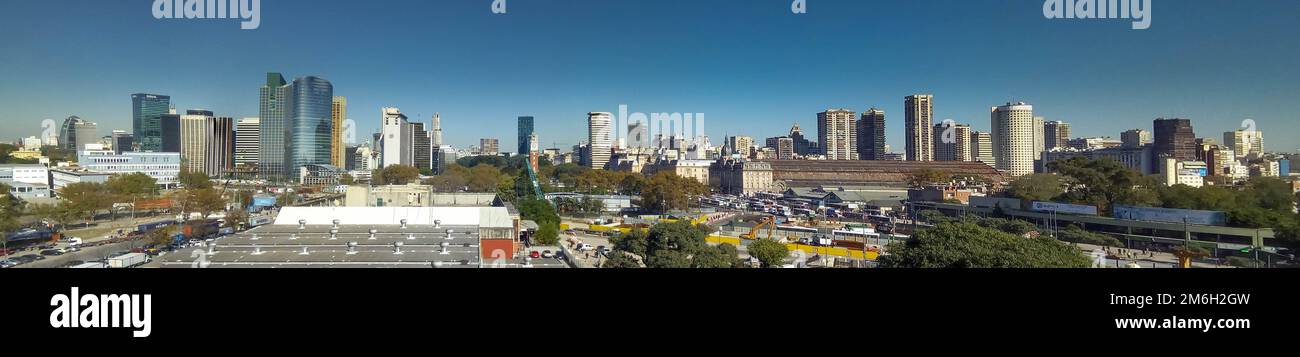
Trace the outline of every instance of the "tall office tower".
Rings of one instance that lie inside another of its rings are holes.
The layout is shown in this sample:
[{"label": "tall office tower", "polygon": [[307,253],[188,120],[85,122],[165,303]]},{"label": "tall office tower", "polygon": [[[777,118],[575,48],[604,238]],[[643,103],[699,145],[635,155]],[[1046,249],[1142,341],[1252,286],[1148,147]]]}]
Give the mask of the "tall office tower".
[{"label": "tall office tower", "polygon": [[588,127],[589,131],[588,140],[590,148],[583,160],[591,169],[603,169],[610,160],[613,141],[611,137],[612,123],[612,113],[604,112],[590,112],[588,119]]},{"label": "tall office tower", "polygon": [[181,170],[192,173],[203,173],[208,174],[208,154],[213,138],[213,112],[204,110],[188,110],[186,114],[180,117],[180,154],[182,161]]},{"label": "tall office tower", "polygon": [[[162,115],[169,113],[170,103],[170,96],[139,93],[131,95],[132,101],[132,124],[134,141],[139,144],[139,151],[146,152],[163,152],[162,133]],[[114,147],[117,152],[134,150],[124,150]]]},{"label": "tall office tower", "polygon": [[1019,102],[991,108],[991,141],[997,169],[1005,171],[1013,178],[1034,173],[1034,127],[1033,106],[1025,103]]},{"label": "tall office tower", "polygon": [[229,117],[213,117],[211,124],[212,136],[207,153],[206,166],[206,171],[208,175],[216,177],[224,177],[232,171],[235,145],[234,119]]},{"label": "tall office tower", "polygon": [[331,165],[332,145],[334,135],[332,117],[333,86],[329,81],[315,76],[299,77],[290,85],[292,95],[288,118],[289,147],[286,173],[292,175],[300,172],[300,168],[309,165]]},{"label": "tall office tower", "polygon": [[112,134],[112,144],[115,154],[120,155],[124,152],[131,152],[136,151],[135,146],[134,135],[121,130],[114,130]]},{"label": "tall office tower", "polygon": [[934,136],[933,140],[935,153],[935,161],[974,161],[971,146],[971,129],[969,125],[958,124],[951,127],[941,123],[934,126],[932,131]]},{"label": "tall office tower", "polygon": [[258,162],[260,130],[260,118],[243,118],[238,121],[236,125],[235,146],[235,152],[233,162],[235,167],[247,172],[252,172],[256,169]]},{"label": "tall office tower", "polygon": [[1070,133],[1070,124],[1062,121],[1049,121],[1044,124],[1045,147],[1046,151],[1055,148],[1062,148],[1069,147]]},{"label": "tall office tower", "polygon": [[817,146],[807,138],[798,123],[794,123],[789,133],[789,137],[794,141],[796,155],[812,155],[819,154]]},{"label": "tall office tower", "polygon": [[161,143],[162,147],[160,152],[173,153],[179,153],[181,149],[181,131],[180,126],[182,117],[173,110],[167,114],[160,115],[161,129],[162,127]]},{"label": "tall office tower", "polygon": [[885,112],[876,108],[872,108],[861,115],[861,119],[857,123],[857,145],[858,155],[860,160],[882,160],[886,153],[885,146],[886,142],[885,129]]},{"label": "tall office tower", "polygon": [[1042,158],[1042,154],[1046,149],[1046,129],[1045,131],[1046,120],[1042,117],[1035,117],[1033,120],[1033,125],[1034,133],[1033,137],[1034,141],[1034,155],[1033,153],[1034,160],[1039,160]]},{"label": "tall office tower", "polygon": [[754,146],[754,138],[747,136],[733,136],[728,138],[725,143],[725,154],[729,156],[734,155],[739,155],[743,158],[749,158],[751,153],[751,147]]},{"label": "tall office tower", "polygon": [[410,126],[409,135],[411,135],[402,141],[410,144],[412,162],[412,166],[420,170],[432,170],[432,159],[431,138],[429,132],[425,130],[424,123],[420,122],[412,122],[408,124]]},{"label": "tall office tower", "polygon": [[481,138],[479,147],[481,155],[492,156],[500,155],[499,141],[498,139],[490,138]]},{"label": "tall office tower", "polygon": [[846,109],[829,109],[824,112],[818,113],[819,144],[827,160],[856,160],[858,156],[857,152],[856,113]]},{"label": "tall office tower", "polygon": [[993,153],[991,133],[987,132],[972,132],[970,138],[970,143],[973,160],[985,163],[991,165],[997,164]]},{"label": "tall office tower", "polygon": [[931,130],[933,123],[933,95],[912,95],[905,98],[905,117],[906,157],[908,161],[933,161],[933,147]]},{"label": "tall office tower", "polygon": [[97,124],[82,119],[76,116],[69,116],[60,127],[59,138],[58,142],[63,149],[71,150],[75,152],[85,150],[85,145],[95,143],[100,139],[97,130]]},{"label": "tall office tower", "polygon": [[1171,119],[1159,118],[1154,121],[1153,150],[1154,162],[1160,162],[1159,158],[1172,157],[1179,161],[1192,161],[1196,160],[1195,149],[1195,142],[1196,138],[1190,119]]},{"label": "tall office tower", "polygon": [[259,117],[260,121],[258,155],[258,169],[259,177],[271,179],[284,179],[291,176],[290,172],[286,170],[285,164],[289,138],[288,113],[291,109],[289,103],[292,93],[291,88],[280,73],[266,73],[266,83],[260,88],[259,109]]},{"label": "tall office tower", "polygon": [[344,122],[347,118],[347,98],[342,96],[336,96],[332,98],[331,117],[333,131],[332,140],[331,165],[340,168],[346,167],[347,148],[344,139]]},{"label": "tall office tower", "polygon": [[794,150],[794,139],[787,137],[779,137],[774,148],[777,154],[777,159],[782,160],[793,160],[795,155]]},{"label": "tall office tower", "polygon": [[1121,136],[1122,144],[1123,148],[1139,148],[1152,142],[1151,132],[1143,129],[1133,129],[1122,132]]},{"label": "tall office tower", "polygon": [[517,139],[518,149],[517,153],[521,155],[528,155],[532,146],[531,140],[534,133],[535,135],[534,121],[534,117],[530,116],[520,116],[518,119],[518,131]]},{"label": "tall office tower", "polygon": [[435,167],[435,172],[442,173],[447,171],[447,166],[455,163],[458,159],[458,153],[453,147],[446,145],[440,146],[437,151],[438,159],[438,167]]},{"label": "tall office tower", "polygon": [[411,136],[410,132],[411,128],[405,115],[397,108],[386,107],[381,110],[382,120],[382,135],[380,144],[382,161],[381,168],[397,165],[413,166],[411,143],[404,141]]},{"label": "tall office tower", "polygon": [[431,140],[431,146],[436,148],[440,148],[443,144],[443,139],[442,134],[440,114],[439,113],[435,113],[432,119]]},{"label": "tall office tower", "polygon": [[1255,130],[1237,130],[1224,133],[1224,145],[1234,151],[1237,159],[1244,159],[1254,155],[1262,155],[1264,152],[1264,145],[1261,131]]}]

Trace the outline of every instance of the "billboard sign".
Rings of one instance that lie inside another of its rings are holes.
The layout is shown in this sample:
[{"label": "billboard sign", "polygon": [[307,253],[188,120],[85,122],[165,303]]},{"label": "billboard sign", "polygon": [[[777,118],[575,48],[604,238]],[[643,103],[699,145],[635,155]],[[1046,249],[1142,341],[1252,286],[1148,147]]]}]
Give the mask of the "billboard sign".
[{"label": "billboard sign", "polygon": [[1209,211],[1140,207],[1116,205],[1114,209],[1114,217],[1118,219],[1172,223],[1184,223],[1200,225],[1227,226],[1227,214],[1219,211]]},{"label": "billboard sign", "polygon": [[1051,212],[1082,215],[1098,215],[1098,208],[1094,206],[1067,204],[1050,202],[1032,202],[1031,210],[1038,212]]}]

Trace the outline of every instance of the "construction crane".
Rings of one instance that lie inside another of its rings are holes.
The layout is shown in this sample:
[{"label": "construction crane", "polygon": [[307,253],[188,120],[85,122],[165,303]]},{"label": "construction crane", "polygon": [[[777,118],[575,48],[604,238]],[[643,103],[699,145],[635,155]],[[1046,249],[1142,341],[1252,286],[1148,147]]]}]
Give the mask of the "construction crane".
[{"label": "construction crane", "polygon": [[767,239],[772,239],[772,233],[776,228],[776,220],[775,216],[768,216],[762,221],[751,229],[749,233],[743,234],[742,233],[741,238],[753,240],[757,240],[757,233],[765,227],[767,228]]}]

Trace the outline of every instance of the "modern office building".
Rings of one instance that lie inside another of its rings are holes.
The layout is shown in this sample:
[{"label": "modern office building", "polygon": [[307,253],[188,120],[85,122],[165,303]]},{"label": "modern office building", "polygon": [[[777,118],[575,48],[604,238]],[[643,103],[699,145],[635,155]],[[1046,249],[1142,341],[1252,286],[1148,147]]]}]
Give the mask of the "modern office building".
[{"label": "modern office building", "polygon": [[1234,151],[1237,159],[1244,159],[1264,154],[1264,150],[1263,135],[1261,131],[1255,130],[1235,130],[1237,131],[1225,132],[1223,136],[1224,140],[1223,144]]},{"label": "modern office building", "polygon": [[1042,117],[1035,117],[1033,120],[1033,126],[1034,132],[1033,136],[1034,144],[1034,152],[1033,154],[1034,160],[1040,160],[1044,151],[1046,150],[1046,129],[1045,131],[1046,120]]},{"label": "modern office building", "polygon": [[0,182],[11,183],[15,182],[33,184],[50,185],[50,169],[44,165],[38,164],[5,164],[0,166]]},{"label": "modern office building", "polygon": [[114,130],[112,134],[112,147],[115,153],[120,154],[124,152],[138,151],[135,146],[134,135],[121,130]]},{"label": "modern office building", "polygon": [[1157,163],[1162,163],[1161,158],[1170,157],[1174,158],[1178,161],[1192,161],[1196,160],[1195,147],[1196,134],[1195,134],[1190,119],[1169,119],[1162,118],[1154,120],[1154,153]]},{"label": "modern office building", "polygon": [[993,153],[991,132],[972,132],[970,137],[971,153],[972,151],[973,160],[985,163],[991,165],[996,165],[996,160]]},{"label": "modern office building", "polygon": [[794,123],[790,129],[789,136],[794,142],[796,155],[804,156],[809,155],[815,155],[820,153],[820,149],[817,142],[809,140],[804,133],[798,123]]},{"label": "modern office building", "polygon": [[732,136],[727,138],[724,144],[726,147],[725,153],[727,157],[738,155],[742,158],[749,158],[751,155],[751,148],[755,145],[753,137],[747,136]]},{"label": "modern office building", "polygon": [[328,80],[314,76],[296,78],[291,87],[291,104],[288,114],[288,156],[286,172],[292,174],[299,173],[299,168],[308,165],[330,165],[332,158],[334,133],[332,120],[333,112],[333,86]]},{"label": "modern office building", "polygon": [[612,118],[612,113],[604,112],[592,112],[588,114],[588,141],[589,149],[584,157],[584,161],[591,169],[603,169],[609,163],[612,153],[612,131],[613,127]]},{"label": "modern office building", "polygon": [[452,146],[444,145],[439,147],[436,154],[437,156],[437,165],[434,170],[436,173],[440,174],[446,172],[448,166],[455,163],[459,159],[458,153]]},{"label": "modern office building", "polygon": [[180,116],[173,107],[167,114],[160,115],[160,119],[162,131],[162,148],[160,152],[170,152],[179,153],[181,145],[180,138]]},{"label": "modern office building", "polygon": [[388,107],[381,110],[382,120],[382,136],[379,145],[381,149],[382,164],[381,168],[396,165],[414,166],[412,144],[408,141],[411,137],[411,126],[406,116],[397,108]]},{"label": "modern office building", "polygon": [[1071,129],[1070,124],[1062,121],[1049,121],[1044,124],[1045,150],[1050,150],[1054,148],[1064,147],[1068,147],[1071,136]]},{"label": "modern office building", "polygon": [[906,157],[908,161],[933,161],[933,147],[931,130],[933,125],[933,95],[912,95],[905,98],[905,119]]},{"label": "modern office building", "polygon": [[235,146],[235,119],[228,117],[214,117],[212,120],[212,137],[207,155],[206,166],[206,171],[210,176],[217,177],[225,177],[232,172]]},{"label": "modern office building", "polygon": [[[163,95],[138,93],[131,95],[132,101],[132,125],[134,139],[139,145],[139,151],[152,152],[163,152],[163,138],[162,115],[168,114],[171,105],[169,96]],[[122,149],[115,146],[115,151],[135,151]]]},{"label": "modern office building", "polygon": [[856,113],[846,109],[829,109],[817,115],[819,145],[827,160],[858,160]]},{"label": "modern office building", "polygon": [[795,156],[794,146],[795,146],[793,139],[787,136],[781,137],[766,138],[766,148],[772,149],[776,155],[775,159],[782,160],[793,160]]},{"label": "modern office building", "polygon": [[1143,129],[1131,129],[1121,133],[1122,146],[1126,148],[1138,148],[1151,143],[1152,139],[1151,132]]},{"label": "modern office building", "polygon": [[59,138],[59,142],[62,148],[75,151],[84,149],[86,144],[91,144],[98,143],[100,136],[98,135],[97,124],[92,122],[86,121],[76,116],[69,116],[60,127]]},{"label": "modern office building", "polygon": [[861,115],[861,119],[857,123],[857,145],[858,155],[860,160],[882,160],[886,153],[885,116],[885,111],[876,108],[872,108]]},{"label": "modern office building", "polygon": [[1035,120],[1033,116],[1033,106],[1025,103],[1019,102],[991,108],[991,141],[997,169],[1004,171],[1011,177],[1017,177],[1032,174],[1035,168],[1034,147]]},{"label": "modern office building", "polygon": [[238,171],[245,172],[256,172],[258,161],[260,138],[260,118],[243,118],[238,121],[236,127],[234,156],[233,161],[234,166]]},{"label": "modern office building", "polygon": [[[479,149],[481,155],[490,156],[495,156],[500,154],[499,141],[498,139],[490,138],[481,138],[480,141]],[[528,153],[525,150],[524,154]]]},{"label": "modern office building", "polygon": [[347,119],[347,98],[342,96],[336,96],[332,98],[331,113],[331,120],[333,132],[331,143],[331,164],[335,167],[341,168],[346,166],[346,143],[344,141],[344,123]]},{"label": "modern office building", "polygon": [[153,152],[134,152],[116,153],[111,150],[84,150],[79,152],[78,166],[93,172],[112,175],[142,173],[154,179],[157,185],[165,189],[175,187],[178,183],[178,177],[181,170],[181,154],[177,153]]},{"label": "modern office building", "polygon": [[972,131],[970,126],[959,124],[950,126],[946,124],[942,123],[934,126],[932,131],[934,135],[933,141],[934,145],[934,149],[935,161],[974,161],[974,156],[972,152],[970,140]]},{"label": "modern office building", "polygon": [[268,73],[266,77],[266,83],[261,87],[259,105],[259,124],[258,171],[259,177],[275,180],[282,180],[288,178],[290,173],[285,167],[289,143],[289,137],[288,114],[290,110],[289,100],[293,92],[281,73]]},{"label": "modern office building", "polygon": [[520,116],[518,119],[518,148],[517,153],[521,155],[529,155],[532,145],[531,139],[535,133],[535,119],[531,116]]},{"label": "modern office building", "polygon": [[406,138],[405,142],[409,142],[411,148],[412,166],[422,171],[427,170],[432,170],[432,157],[431,138],[429,132],[425,130],[424,122],[412,122],[408,124],[411,128],[409,132],[410,137]]}]

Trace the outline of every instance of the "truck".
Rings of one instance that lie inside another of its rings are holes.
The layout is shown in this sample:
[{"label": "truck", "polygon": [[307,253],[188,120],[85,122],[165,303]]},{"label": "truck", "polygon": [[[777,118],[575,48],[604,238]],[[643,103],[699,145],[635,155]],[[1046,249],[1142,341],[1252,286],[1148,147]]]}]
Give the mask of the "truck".
[{"label": "truck", "polygon": [[256,217],[250,219],[248,223],[248,227],[253,228],[251,227],[256,227],[269,224],[273,221],[272,217],[268,216],[262,216]]},{"label": "truck", "polygon": [[154,222],[138,225],[136,232],[142,233],[147,233],[160,228],[176,224],[176,220],[166,220],[162,221]]},{"label": "truck", "polygon": [[110,268],[130,268],[145,264],[148,260],[148,256],[143,253],[128,253],[120,256],[109,258],[107,261]]}]

